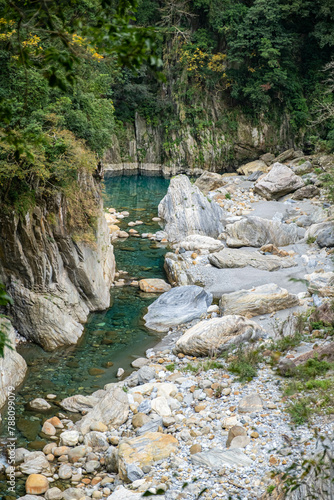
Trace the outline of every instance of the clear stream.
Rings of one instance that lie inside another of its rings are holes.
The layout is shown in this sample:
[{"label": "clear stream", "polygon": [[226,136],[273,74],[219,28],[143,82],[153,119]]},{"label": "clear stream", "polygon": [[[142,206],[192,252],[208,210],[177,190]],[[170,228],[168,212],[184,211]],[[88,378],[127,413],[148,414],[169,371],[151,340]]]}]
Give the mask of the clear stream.
[{"label": "clear stream", "polygon": [[[76,346],[59,349],[50,353],[33,344],[23,344],[17,349],[29,365],[28,374],[23,384],[17,391],[16,409],[18,436],[17,446],[23,446],[33,450],[41,450],[46,442],[40,434],[42,424],[46,417],[54,415],[62,409],[56,403],[66,397],[76,394],[89,394],[115,380],[117,369],[122,366],[128,374],[131,370],[130,364],[136,357],[144,355],[146,350],[159,340],[146,329],[142,319],[147,307],[157,296],[140,292],[137,287],[127,286],[120,288],[111,288],[111,307],[105,311],[91,314],[86,325],[84,334]],[[114,207],[118,211],[128,210],[131,215],[123,219],[119,227],[126,229],[129,221],[142,220],[145,224],[134,227],[139,233],[154,232],[159,229],[159,224],[152,221],[152,217],[157,216],[157,206],[167,191],[169,180],[159,177],[130,175],[106,178],[104,194],[105,207]],[[128,271],[129,276],[137,279],[153,277],[165,278],[163,265],[166,248],[150,240],[137,237],[130,237],[114,244],[117,269]],[[45,398],[48,393],[56,394],[57,398],[49,412],[41,414],[27,410],[27,403],[37,397]],[[0,432],[0,436],[5,436],[6,422],[5,417]]]}]

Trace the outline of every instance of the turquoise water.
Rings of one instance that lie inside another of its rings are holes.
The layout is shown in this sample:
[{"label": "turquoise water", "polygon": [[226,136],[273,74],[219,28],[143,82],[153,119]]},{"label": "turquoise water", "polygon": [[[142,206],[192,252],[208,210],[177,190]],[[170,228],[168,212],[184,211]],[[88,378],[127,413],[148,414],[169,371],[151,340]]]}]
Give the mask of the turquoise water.
[{"label": "turquoise water", "polygon": [[[138,288],[127,286],[120,288],[111,288],[111,307],[105,311],[91,314],[86,325],[84,334],[76,346],[59,349],[50,353],[33,344],[23,344],[17,349],[26,360],[29,367],[27,378],[17,392],[17,408],[18,444],[33,449],[41,449],[45,443],[40,433],[41,425],[47,415],[55,415],[60,409],[56,403],[68,396],[75,394],[89,394],[115,379],[118,367],[125,368],[126,374],[131,372],[130,363],[137,357],[143,355],[147,349],[155,344],[158,339],[145,328],[142,319],[147,307],[157,296],[141,293]],[[121,229],[128,229],[127,222],[141,219],[145,223],[134,228],[140,232],[154,232],[160,229],[159,224],[151,221],[152,217],[157,216],[157,206],[167,191],[169,180],[159,177],[134,176],[111,177],[106,179],[104,193],[105,207],[113,207],[120,211],[127,210],[131,215],[121,221]],[[163,264],[166,248],[147,239],[131,237],[126,240],[115,242],[114,247],[117,269],[128,271],[130,276],[138,279],[152,277],[165,278]],[[46,397],[50,392],[58,396],[49,412],[41,414],[27,410],[26,403],[37,397]],[[6,433],[4,424],[1,435]]]}]

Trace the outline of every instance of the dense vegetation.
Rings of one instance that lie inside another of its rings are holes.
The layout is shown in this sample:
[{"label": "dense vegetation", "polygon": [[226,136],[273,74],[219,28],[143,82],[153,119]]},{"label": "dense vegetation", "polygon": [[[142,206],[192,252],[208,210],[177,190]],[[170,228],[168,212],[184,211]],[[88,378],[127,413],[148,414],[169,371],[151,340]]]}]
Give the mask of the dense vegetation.
[{"label": "dense vegetation", "polygon": [[272,115],[285,112],[295,133],[301,130],[312,144],[318,142],[318,135],[327,142],[321,144],[330,148],[334,147],[333,94],[328,81],[331,77],[331,69],[325,70],[333,55],[334,36],[333,32],[334,0],[178,0],[166,1],[158,0],[141,0],[136,20],[140,25],[155,26],[160,36],[160,44],[167,84],[164,93],[154,79],[144,71],[135,77],[124,71],[122,85],[114,86],[116,115],[124,122],[132,118],[135,110],[152,120],[157,120],[157,115],[168,123],[179,113],[178,123],[187,120],[193,124],[200,115],[205,97],[210,94],[230,108],[238,109],[256,119],[268,112]]}]

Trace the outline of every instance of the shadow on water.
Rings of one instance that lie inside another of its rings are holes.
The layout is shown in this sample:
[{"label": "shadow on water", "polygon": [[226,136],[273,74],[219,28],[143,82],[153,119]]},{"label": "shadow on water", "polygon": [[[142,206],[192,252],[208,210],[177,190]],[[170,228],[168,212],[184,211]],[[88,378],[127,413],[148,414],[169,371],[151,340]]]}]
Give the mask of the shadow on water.
[{"label": "shadow on water", "polygon": [[[135,287],[127,286],[122,288],[111,288],[111,307],[104,311],[91,314],[85,327],[84,334],[76,346],[59,349],[50,353],[44,351],[38,346],[31,344],[23,344],[17,349],[26,360],[29,367],[28,374],[24,382],[17,392],[16,409],[18,436],[17,446],[23,446],[33,449],[41,449],[45,442],[40,434],[42,424],[47,415],[55,415],[59,410],[58,401],[64,398],[78,393],[87,395],[102,387],[107,383],[115,381],[117,369],[121,367],[130,373],[130,363],[136,357],[144,355],[145,351],[157,342],[157,338],[146,329],[142,319],[147,307],[157,296],[148,295],[141,292]],[[154,232],[160,229],[159,224],[152,221],[152,217],[157,216],[157,207],[167,190],[169,181],[161,177],[133,176],[106,177],[104,191],[105,207],[114,207],[119,211],[127,210],[131,215],[121,221],[120,227],[127,230],[129,221],[142,220],[145,224],[135,227],[140,233]],[[129,275],[137,279],[153,277],[165,278],[163,267],[163,259],[166,249],[147,239],[131,237],[126,240],[116,242],[114,246],[117,268],[128,271]],[[51,392],[57,396],[49,412],[41,414],[27,410],[27,403],[37,397],[44,397]],[[6,418],[4,420],[0,436],[5,436]]]}]

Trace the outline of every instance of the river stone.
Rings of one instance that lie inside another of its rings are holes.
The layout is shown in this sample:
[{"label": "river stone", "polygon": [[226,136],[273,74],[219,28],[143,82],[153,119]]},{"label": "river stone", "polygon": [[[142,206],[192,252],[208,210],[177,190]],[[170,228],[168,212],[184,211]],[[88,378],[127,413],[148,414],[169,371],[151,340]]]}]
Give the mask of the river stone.
[{"label": "river stone", "polygon": [[165,397],[161,396],[161,397],[154,398],[151,402],[151,407],[158,415],[162,417],[171,416],[172,413],[167,400]]},{"label": "river stone", "polygon": [[232,441],[232,440],[238,436],[247,436],[247,432],[245,428],[241,426],[237,425],[235,425],[229,429],[226,445],[227,448],[229,448]]},{"label": "river stone", "polygon": [[69,450],[67,453],[68,455],[69,461],[73,463],[78,462],[78,460],[82,458],[86,455],[87,451],[87,447],[83,445],[81,445],[70,449]]},{"label": "river stone", "polygon": [[237,169],[237,173],[241,175],[249,176],[251,174],[255,172],[259,172],[266,173],[268,172],[268,167],[266,163],[264,161],[260,160],[256,160],[252,162],[250,162],[241,166]]},{"label": "river stone", "polygon": [[62,499],[65,500],[86,500],[86,496],[84,490],[77,488],[72,487],[63,491],[63,495]]},{"label": "river stone", "polygon": [[138,384],[141,385],[148,383],[151,380],[155,378],[156,372],[155,374],[155,369],[152,367],[146,366],[142,366],[135,374],[138,378]]},{"label": "river stone", "polygon": [[302,231],[295,223],[287,224],[274,220],[269,220],[254,216],[249,216],[233,223],[234,224],[227,224],[223,235],[226,239],[226,245],[233,248],[248,247],[261,247],[267,244],[272,244],[278,247],[285,246],[295,243],[301,239],[299,231]]},{"label": "river stone", "polygon": [[74,413],[91,410],[98,402],[100,399],[92,396],[75,395],[70,397],[66,398],[60,402],[60,406],[66,410]]},{"label": "river stone", "polygon": [[212,172],[206,171],[196,180],[195,184],[200,190],[200,191],[206,195],[208,192],[213,191],[222,186],[226,183],[226,179],[219,174]]},{"label": "river stone", "polygon": [[189,236],[176,245],[178,248],[182,248],[187,251],[207,251],[211,252],[218,251],[224,247],[223,241],[215,239],[208,236],[199,235],[197,234],[189,235]]},{"label": "river stone", "polygon": [[28,450],[24,448],[20,447],[20,448],[15,449],[15,464],[17,465],[23,462],[25,457],[26,456],[30,455],[31,452]]},{"label": "river stone", "polygon": [[144,413],[140,412],[140,413],[135,414],[132,419],[132,424],[135,429],[141,427],[147,423],[150,422],[150,417]]},{"label": "river stone", "polygon": [[[149,432],[157,432],[161,426],[162,428],[163,423],[163,419],[157,415],[156,415],[148,422],[141,427],[136,430],[137,437],[138,436],[140,436]],[[168,417],[163,417],[166,418],[170,418],[170,416]]]},{"label": "river stone", "polygon": [[153,279],[143,279],[139,281],[139,286],[141,291],[149,293],[163,293],[169,291],[172,287],[162,279],[155,278],[151,278]]},{"label": "river stone", "polygon": [[330,228],[324,229],[320,232],[319,233],[316,240],[317,244],[322,248],[324,247],[328,247],[330,248],[334,246],[334,225]]},{"label": "river stone", "polygon": [[256,393],[254,393],[243,397],[238,406],[238,409],[239,413],[251,413],[255,412],[262,411],[263,407],[263,403],[261,397]]},{"label": "river stone", "polygon": [[105,396],[100,399],[93,409],[76,424],[77,428],[84,434],[89,432],[91,424],[95,421],[99,421],[108,426],[114,426],[116,427],[122,425],[127,419],[129,411],[129,404],[127,395],[121,388],[112,386],[112,388],[108,390]]},{"label": "river stone", "polygon": [[45,494],[45,500],[61,500],[63,497],[63,493],[60,489],[56,487],[53,487],[49,489],[48,490]]},{"label": "river stone", "polygon": [[220,310],[222,315],[230,315],[234,314],[244,316],[249,318],[278,311],[283,309],[287,309],[299,305],[299,300],[297,296],[289,293],[286,289],[281,288],[274,283],[270,283],[247,290],[240,290],[240,291],[222,295],[220,302]]},{"label": "river stone", "polygon": [[311,184],[309,184],[299,189],[294,193],[293,194],[291,198],[295,200],[301,200],[311,198],[318,196],[320,192],[319,188]]},{"label": "river stone", "polygon": [[191,461],[196,465],[205,466],[211,469],[220,469],[226,465],[235,466],[249,466],[253,464],[253,461],[240,450],[239,449],[227,450],[222,450],[218,448],[214,448],[204,452],[198,453],[191,456]]},{"label": "river stone", "polygon": [[309,282],[308,285],[308,290],[311,294],[315,294],[324,297],[334,297],[334,272],[316,273],[315,272],[311,274],[305,275],[305,279]]},{"label": "river stone", "polygon": [[306,242],[310,239],[316,238],[323,233],[324,233],[325,235],[328,230],[330,235],[334,227],[334,222],[332,221],[324,221],[326,222],[321,222],[313,224],[309,226],[305,233],[304,238]]},{"label": "river stone", "polygon": [[105,465],[108,472],[118,472],[118,448],[115,446],[110,446],[107,451],[105,455]]},{"label": "river stone", "polygon": [[141,368],[149,363],[149,360],[146,358],[141,357],[139,358],[138,358],[131,363],[131,366],[135,368]]},{"label": "river stone", "polygon": [[176,343],[175,349],[176,353],[181,353],[194,356],[210,356],[214,353],[219,353],[227,349],[230,344],[239,344],[260,338],[264,333],[263,329],[255,322],[238,315],[226,315],[228,316],[201,321],[186,331]]},{"label": "river stone", "polygon": [[96,451],[104,451],[108,449],[109,445],[106,437],[104,433],[96,431],[92,431],[87,433],[84,437],[84,444],[92,448]]},{"label": "river stone", "polygon": [[59,478],[64,480],[66,479],[70,479],[72,476],[72,469],[70,465],[66,464],[63,464],[59,467],[58,472]]},{"label": "river stone", "polygon": [[287,166],[276,162],[272,167],[269,173],[268,173],[257,181],[254,187],[254,192],[269,200],[273,199],[277,199],[300,188],[304,187],[304,181],[298,176]]},{"label": "river stone", "polygon": [[210,263],[217,268],[240,268],[248,266],[267,271],[274,271],[283,268],[289,268],[297,265],[293,258],[280,257],[276,255],[264,255],[256,251],[253,251],[249,249],[237,249],[225,248],[219,252],[211,254],[208,258]]},{"label": "river stone", "polygon": [[199,317],[206,312],[212,301],[212,294],[208,293],[199,286],[193,285],[174,288],[163,294],[154,302],[148,308],[148,312],[144,317],[146,327],[152,330],[163,332],[168,331],[170,327],[176,326],[190,321]]},{"label": "river stone", "polygon": [[43,425],[42,430],[43,433],[50,436],[54,436],[56,434],[56,430],[55,428],[50,422],[46,421]]},{"label": "river stone", "polygon": [[51,406],[45,399],[41,398],[36,398],[29,403],[29,408],[33,410],[40,411],[45,411],[50,409],[51,407]]},{"label": "river stone", "polygon": [[126,440],[120,442],[118,449],[118,467],[120,478],[126,481],[128,480],[127,473],[127,466],[134,463],[142,469],[144,466],[151,465],[160,460],[167,458],[177,450],[178,443],[177,439],[170,435],[157,432],[149,432],[141,436]]},{"label": "river stone", "polygon": [[24,461],[19,467],[21,472],[28,475],[35,474],[50,472],[50,465],[43,452],[41,451],[35,451],[24,457]]},{"label": "river stone", "polygon": [[[142,500],[142,493],[136,493],[131,491],[127,489],[123,486],[119,486],[107,499],[108,500]],[[162,497],[158,496],[157,499],[161,498]]]},{"label": "river stone", "polygon": [[129,481],[132,482],[133,482],[144,477],[144,472],[135,464],[128,464],[126,468],[126,475]]},{"label": "river stone", "polygon": [[76,446],[79,440],[79,432],[76,430],[67,430],[69,431],[65,431],[60,434],[60,442],[62,446],[67,446],[71,447],[72,446]]},{"label": "river stone", "polygon": [[40,474],[32,474],[28,476],[25,486],[26,492],[27,494],[40,495],[44,493],[48,490],[49,486],[49,484],[48,479],[44,476]]},{"label": "river stone", "polygon": [[160,203],[158,209],[159,216],[166,222],[165,230],[169,241],[179,241],[192,234],[200,234],[216,238],[223,231],[225,211],[214,201],[210,202],[202,193],[197,186],[192,185],[188,177],[184,175],[179,175],[171,179],[169,187],[166,195]]},{"label": "river stone", "polygon": [[232,440],[230,445],[230,449],[239,448],[244,448],[250,443],[250,439],[247,435],[245,436],[240,435],[238,436],[237,436],[233,439]]},{"label": "river stone", "polygon": [[40,499],[44,497],[42,497],[34,495],[32,495],[28,494],[18,498],[18,500],[42,500]]}]

